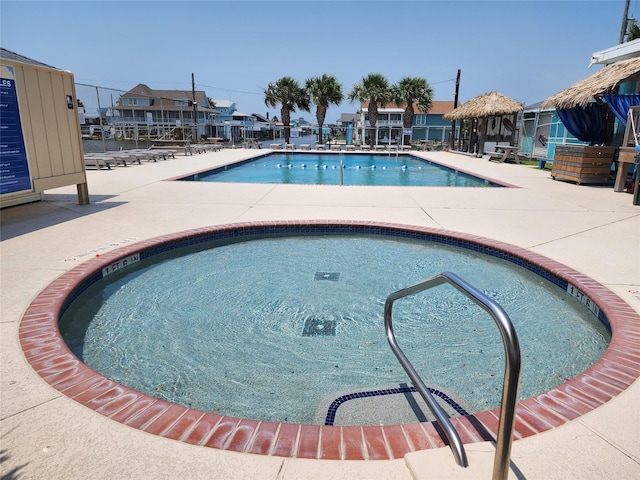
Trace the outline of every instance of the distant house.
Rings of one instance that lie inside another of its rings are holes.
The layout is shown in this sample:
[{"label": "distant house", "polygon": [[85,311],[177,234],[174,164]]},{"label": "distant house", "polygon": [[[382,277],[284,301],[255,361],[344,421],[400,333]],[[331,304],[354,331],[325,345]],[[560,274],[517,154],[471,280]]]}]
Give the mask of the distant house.
[{"label": "distant house", "polygon": [[358,115],[355,113],[342,113],[340,117],[337,121],[337,125],[340,127],[344,127],[345,128],[349,125],[355,126],[358,120]]},{"label": "distant house", "polygon": [[363,102],[357,116],[357,137],[363,143],[368,143],[368,138],[373,134],[376,140],[374,144],[396,144],[424,140],[446,142],[451,134],[452,122],[443,119],[443,115],[453,109],[454,101],[433,101],[430,109],[426,112],[421,111],[414,103],[414,116],[411,128],[405,132],[403,126],[405,105],[388,104],[378,110],[378,115],[375,130],[371,128],[367,112],[368,102]]},{"label": "distant house", "polygon": [[[332,133],[337,136],[343,136],[347,137],[347,143],[353,142],[355,129],[359,118],[357,113],[342,113],[334,126],[328,125],[323,126],[323,135],[331,135]],[[317,126],[315,132],[317,135]]]},{"label": "distant house", "polygon": [[118,136],[133,137],[139,135],[146,135],[159,137],[168,135],[198,138],[206,132],[206,126],[211,122],[210,117],[215,111],[209,104],[204,91],[172,90],[155,90],[143,84],[138,85],[122,95],[111,109],[110,114],[110,124],[114,127]]},{"label": "distant house", "polygon": [[451,134],[452,121],[443,119],[444,114],[454,109],[454,101],[433,101],[431,107],[428,112],[422,112],[414,105],[415,112],[414,117],[412,131],[412,141],[424,140],[433,141],[447,142]]},{"label": "distant house", "polygon": [[211,122],[214,132],[213,137],[218,137],[236,141],[254,137],[255,116],[237,111],[237,103],[228,100],[214,100],[215,106],[215,110],[211,117]]},{"label": "distant house", "polygon": [[145,135],[161,137],[166,136],[199,139],[203,136],[224,138],[237,140],[245,137],[252,129],[255,117],[237,111],[236,103],[226,100],[214,100],[211,106],[205,92],[200,90],[155,90],[143,84],[139,84],[121,96],[109,111],[110,122],[119,136],[130,137]]}]

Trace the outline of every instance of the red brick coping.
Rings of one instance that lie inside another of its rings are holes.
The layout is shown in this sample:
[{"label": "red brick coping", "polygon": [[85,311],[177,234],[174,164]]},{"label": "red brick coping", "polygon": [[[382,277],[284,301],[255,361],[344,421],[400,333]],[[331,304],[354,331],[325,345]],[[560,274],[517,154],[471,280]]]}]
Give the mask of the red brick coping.
[{"label": "red brick coping", "polygon": [[[570,282],[595,301],[610,323],[612,331],[611,343],[601,358],[585,372],[549,391],[518,403],[514,436],[516,440],[552,429],[597,408],[621,393],[640,376],[640,316],[620,298],[604,286],[572,269],[547,258],[518,247],[470,235],[441,230],[371,222],[327,221],[260,222],[209,227],[163,236],[123,247],[100,255],[64,273],[43,290],[29,306],[20,323],[19,338],[23,352],[34,370],[50,385],[68,397],[101,414],[126,425],[163,437],[202,446],[254,454],[313,459],[373,460],[399,459],[409,452],[445,446],[433,423],[374,426],[327,426],[278,423],[236,418],[187,408],[151,397],[107,379],[87,366],[71,352],[59,334],[58,321],[69,296],[90,276],[101,272],[102,268],[144,250],[203,235],[250,230],[288,227],[302,229],[313,227],[391,229],[410,234],[429,235],[504,252],[537,266],[559,279]],[[494,439],[498,430],[499,408],[451,419],[464,444]]]}]

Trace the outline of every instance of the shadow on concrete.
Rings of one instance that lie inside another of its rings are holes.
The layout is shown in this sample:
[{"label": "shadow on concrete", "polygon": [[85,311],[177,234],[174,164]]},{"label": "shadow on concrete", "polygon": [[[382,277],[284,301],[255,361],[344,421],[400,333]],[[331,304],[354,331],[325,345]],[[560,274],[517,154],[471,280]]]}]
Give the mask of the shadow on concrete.
[{"label": "shadow on concrete", "polygon": [[116,197],[109,195],[90,195],[91,203],[87,205],[78,205],[76,195],[64,195],[46,195],[44,200],[36,202],[8,207],[0,210],[0,241],[6,240],[39,230],[114,208],[124,204],[124,202],[110,202],[109,200]]},{"label": "shadow on concrete", "polygon": [[[16,480],[21,477],[19,477],[19,472],[28,464],[24,463],[26,464],[19,465],[13,468],[9,471],[1,474],[0,480]],[[6,449],[2,449],[0,452],[0,468],[10,459],[10,455]]]}]

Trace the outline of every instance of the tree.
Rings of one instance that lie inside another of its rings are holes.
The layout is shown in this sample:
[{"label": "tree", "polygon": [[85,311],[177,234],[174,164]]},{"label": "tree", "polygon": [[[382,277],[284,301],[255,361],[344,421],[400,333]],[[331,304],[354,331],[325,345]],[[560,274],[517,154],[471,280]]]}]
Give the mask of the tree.
[{"label": "tree", "polygon": [[290,113],[295,112],[297,108],[304,111],[309,111],[310,98],[306,90],[301,87],[296,80],[290,77],[283,77],[274,83],[270,83],[264,91],[265,99],[265,106],[275,108],[279,103],[281,106],[281,117],[284,128],[285,138],[285,143],[289,143],[290,135]]},{"label": "tree", "polygon": [[331,75],[324,74],[320,76],[307,79],[305,83],[305,88],[310,97],[312,103],[317,106],[316,113],[316,119],[318,124],[319,134],[319,143],[323,143],[323,126],[328,107],[332,104],[339,105],[344,98],[341,85],[338,82],[335,77]]},{"label": "tree", "polygon": [[209,107],[210,108],[215,109],[216,107],[215,101],[212,98],[208,97],[207,96],[207,100]]},{"label": "tree", "polygon": [[637,25],[633,25],[629,30],[629,32],[627,38],[627,42],[640,38],[640,27]]},{"label": "tree", "polygon": [[[350,102],[358,101],[361,102],[369,101],[367,109],[369,122],[373,133],[374,132],[377,120],[378,108],[381,108],[392,99],[392,93],[388,81],[382,74],[372,73],[363,78],[360,82],[354,85],[352,90],[348,96]],[[369,136],[369,143],[372,148],[375,144],[376,139],[374,133]]]},{"label": "tree", "polygon": [[415,102],[420,110],[425,113],[432,107],[433,91],[426,79],[419,77],[404,77],[392,88],[393,100],[399,106],[406,103],[404,112],[403,129],[409,129],[413,126],[414,108]]}]

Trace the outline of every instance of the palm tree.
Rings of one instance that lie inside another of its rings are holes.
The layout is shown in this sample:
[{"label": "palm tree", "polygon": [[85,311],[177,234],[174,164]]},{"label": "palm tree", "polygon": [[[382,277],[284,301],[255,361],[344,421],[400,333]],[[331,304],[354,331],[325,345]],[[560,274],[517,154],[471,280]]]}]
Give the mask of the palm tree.
[{"label": "palm tree", "polygon": [[[354,85],[352,90],[348,96],[350,102],[358,101],[362,103],[368,100],[369,102],[367,110],[369,122],[373,133],[374,132],[377,120],[378,108],[381,108],[392,99],[391,90],[388,81],[382,74],[372,73],[363,78],[360,82]],[[374,134],[370,134],[369,143],[372,148],[375,144]]]},{"label": "palm tree", "polygon": [[323,144],[323,134],[322,130],[327,110],[330,104],[339,105],[342,101],[344,97],[341,86],[338,82],[335,77],[331,75],[324,74],[320,76],[307,79],[305,83],[305,88],[310,96],[312,102],[317,106],[316,113],[316,119],[318,124],[319,134],[319,143]]},{"label": "palm tree", "polygon": [[290,113],[295,112],[297,108],[308,112],[310,100],[307,91],[299,86],[297,81],[290,77],[283,77],[274,83],[269,83],[268,87],[264,89],[265,103],[267,107],[275,108],[279,104],[281,104],[281,117],[285,132],[285,143],[289,143],[290,135]]},{"label": "palm tree", "polygon": [[414,103],[416,103],[421,112],[427,113],[432,105],[433,91],[426,79],[419,77],[405,77],[399,81],[397,85],[393,87],[393,101],[398,105],[406,104],[404,112],[403,127],[405,130],[411,128],[413,124],[414,110]]}]

